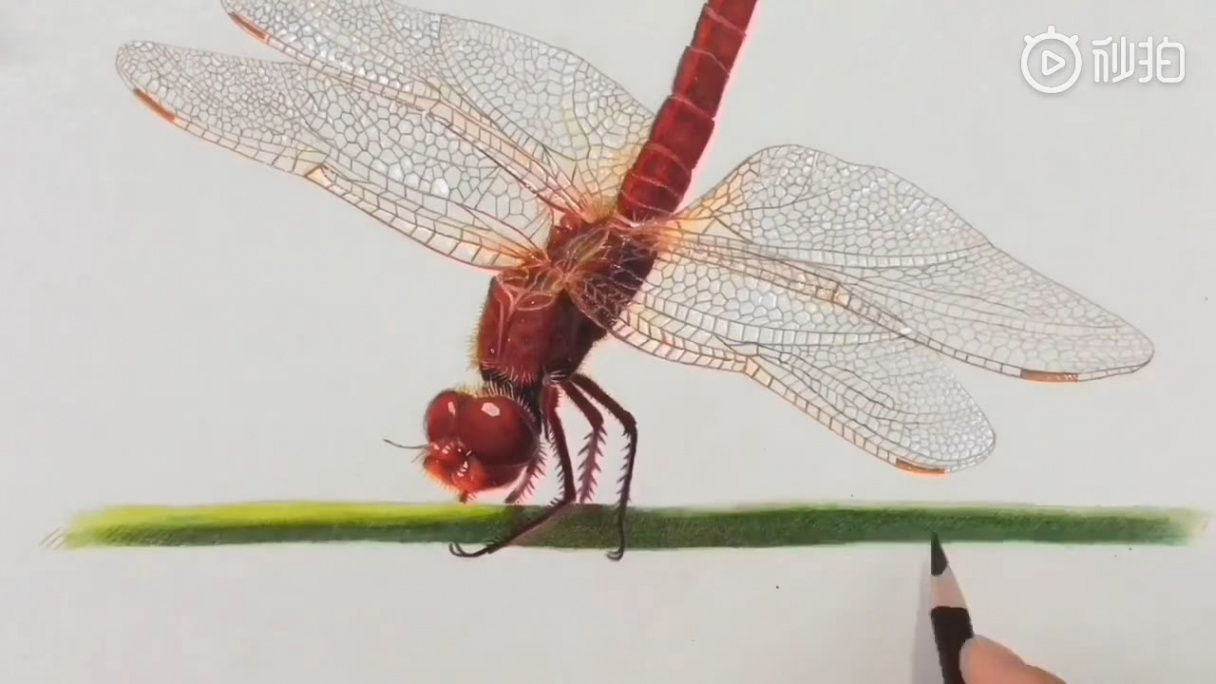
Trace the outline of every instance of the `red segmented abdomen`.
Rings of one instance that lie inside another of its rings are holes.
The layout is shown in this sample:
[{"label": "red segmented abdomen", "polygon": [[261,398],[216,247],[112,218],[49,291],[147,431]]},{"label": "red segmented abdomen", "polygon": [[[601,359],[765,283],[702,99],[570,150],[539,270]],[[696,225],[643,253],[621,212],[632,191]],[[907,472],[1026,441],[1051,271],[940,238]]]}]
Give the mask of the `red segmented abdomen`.
[{"label": "red segmented abdomen", "polygon": [[705,149],[714,128],[714,119],[731,70],[744,39],[756,0],[708,0],[703,8],[692,40],[683,53],[672,90],[657,114],[647,141],[624,179],[617,201],[617,213],[630,221],[639,222],[674,212],[679,206],[691,182],[691,175]]}]

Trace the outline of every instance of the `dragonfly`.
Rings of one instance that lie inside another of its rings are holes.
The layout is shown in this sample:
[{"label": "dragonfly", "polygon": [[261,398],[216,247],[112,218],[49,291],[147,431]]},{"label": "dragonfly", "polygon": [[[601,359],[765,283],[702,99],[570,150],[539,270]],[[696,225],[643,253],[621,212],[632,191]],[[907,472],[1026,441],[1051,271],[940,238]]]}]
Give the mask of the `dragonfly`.
[{"label": "dragonfly", "polygon": [[[701,195],[686,202],[691,180],[717,124],[719,106],[752,21],[756,0],[709,0],[703,5],[666,99],[652,112],[609,76],[566,49],[493,25],[380,0],[223,0],[223,8],[239,28],[288,59],[252,59],[145,41],[128,42],[117,51],[116,69],[138,99],[162,119],[199,138],[309,182],[335,195],[416,244],[490,276],[472,354],[479,381],[437,393],[423,412],[426,443],[417,447],[424,472],[464,502],[499,492],[509,506],[527,500],[549,461],[555,462],[562,493],[553,503],[497,540],[471,551],[453,543],[453,555],[483,556],[515,543],[572,505],[593,501],[607,440],[605,413],[621,426],[626,441],[615,509],[618,546],[607,555],[618,561],[626,550],[626,516],[638,447],[638,420],[581,368],[591,350],[609,339],[673,363],[746,375],[862,451],[912,475],[940,476],[983,462],[996,446],[993,426],[949,368],[952,360],[1030,382],[1075,383],[1131,373],[1151,362],[1154,345],[1134,326],[995,246],[936,196],[890,171],[794,143],[760,149]],[[573,456],[558,407],[566,401],[585,419],[589,433]]]}]

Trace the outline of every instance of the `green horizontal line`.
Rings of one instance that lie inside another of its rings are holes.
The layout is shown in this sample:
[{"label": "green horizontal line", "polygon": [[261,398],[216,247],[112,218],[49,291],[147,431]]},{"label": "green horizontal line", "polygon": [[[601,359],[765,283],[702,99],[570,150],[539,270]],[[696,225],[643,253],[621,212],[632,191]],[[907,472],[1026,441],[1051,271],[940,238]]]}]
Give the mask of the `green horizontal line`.
[{"label": "green horizontal line", "polygon": [[[1206,527],[1206,517],[1194,510],[1137,508],[1128,509],[1021,506],[906,504],[860,505],[823,504],[717,508],[632,508],[627,522],[630,549],[749,548],[880,543],[923,543],[932,530],[951,542],[1021,542],[1083,544],[1186,544]],[[80,515],[58,534],[58,541],[67,548],[341,542],[428,543],[474,543],[490,541],[542,508],[446,504],[436,505],[327,502],[261,502],[183,507],[151,506],[120,506]],[[534,535],[523,545],[554,548],[614,548],[616,543],[613,508],[596,505],[573,506],[558,522]]]}]

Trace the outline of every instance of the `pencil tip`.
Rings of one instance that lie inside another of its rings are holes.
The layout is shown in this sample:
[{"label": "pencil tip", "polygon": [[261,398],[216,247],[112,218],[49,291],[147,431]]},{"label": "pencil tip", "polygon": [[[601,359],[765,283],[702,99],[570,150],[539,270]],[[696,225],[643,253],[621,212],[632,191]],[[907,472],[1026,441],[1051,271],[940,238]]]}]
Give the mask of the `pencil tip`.
[{"label": "pencil tip", "polygon": [[939,576],[948,568],[948,562],[940,543],[938,535],[935,532],[931,534],[931,565],[930,569],[933,576]]}]

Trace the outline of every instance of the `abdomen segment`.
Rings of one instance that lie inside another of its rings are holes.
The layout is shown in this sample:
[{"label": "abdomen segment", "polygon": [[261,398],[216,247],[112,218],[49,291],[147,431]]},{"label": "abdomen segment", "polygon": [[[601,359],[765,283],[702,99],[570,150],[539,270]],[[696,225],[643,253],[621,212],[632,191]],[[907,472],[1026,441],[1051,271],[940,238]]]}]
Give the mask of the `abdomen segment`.
[{"label": "abdomen segment", "polygon": [[752,15],[756,0],[708,0],[703,8],[692,40],[684,51],[671,92],[657,114],[650,135],[624,180],[617,202],[617,213],[630,221],[639,222],[674,212],[679,206],[691,182],[691,173],[698,163],[712,133],[720,101]]}]

